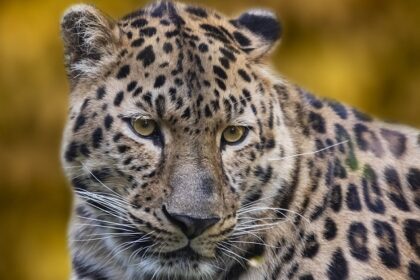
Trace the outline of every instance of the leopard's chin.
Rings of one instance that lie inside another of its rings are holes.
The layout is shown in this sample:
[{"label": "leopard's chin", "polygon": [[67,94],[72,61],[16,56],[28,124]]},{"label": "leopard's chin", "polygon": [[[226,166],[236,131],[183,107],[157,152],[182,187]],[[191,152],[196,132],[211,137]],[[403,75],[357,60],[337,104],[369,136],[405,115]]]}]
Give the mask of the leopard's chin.
[{"label": "leopard's chin", "polygon": [[186,280],[214,279],[217,272],[216,266],[214,263],[216,260],[202,256],[189,247],[184,247],[184,248],[168,253],[152,254],[148,256],[139,264],[146,273],[147,277],[158,280],[163,279]]}]

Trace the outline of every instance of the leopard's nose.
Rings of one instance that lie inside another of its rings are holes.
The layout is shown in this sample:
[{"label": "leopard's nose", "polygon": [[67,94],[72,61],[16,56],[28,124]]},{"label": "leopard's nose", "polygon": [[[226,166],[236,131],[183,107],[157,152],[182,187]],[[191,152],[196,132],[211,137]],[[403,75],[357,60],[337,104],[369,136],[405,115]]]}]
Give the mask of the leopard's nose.
[{"label": "leopard's nose", "polygon": [[163,207],[163,211],[170,222],[171,222],[179,228],[180,228],[183,233],[190,239],[194,239],[196,237],[200,235],[206,230],[220,221],[220,217],[214,217],[202,218],[194,217],[187,215],[175,213],[171,213],[167,211],[165,207]]}]

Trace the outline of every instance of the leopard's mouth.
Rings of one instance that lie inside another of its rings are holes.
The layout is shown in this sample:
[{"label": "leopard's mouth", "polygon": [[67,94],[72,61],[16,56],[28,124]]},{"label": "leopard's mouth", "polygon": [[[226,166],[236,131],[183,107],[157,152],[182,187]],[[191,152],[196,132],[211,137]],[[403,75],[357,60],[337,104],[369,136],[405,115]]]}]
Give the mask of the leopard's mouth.
[{"label": "leopard's mouth", "polygon": [[217,273],[212,259],[201,255],[194,251],[189,245],[185,247],[171,252],[163,253],[150,253],[147,257],[146,267],[141,267],[146,271],[146,275],[158,280],[162,279],[187,280],[200,280],[215,274]]},{"label": "leopard's mouth", "polygon": [[160,248],[161,244],[150,235],[138,231],[138,235],[118,236],[118,243],[125,244],[131,243],[131,250],[127,250],[127,254],[123,256],[123,260],[128,261],[135,270],[139,271],[144,275],[142,279],[150,279],[159,280],[163,279],[184,280],[198,280],[207,279],[219,273],[219,264],[216,258],[205,255],[196,250],[191,241],[185,242],[183,247],[179,247],[172,251],[163,252]]},{"label": "leopard's mouth", "polygon": [[188,261],[198,261],[203,259],[206,258],[199,254],[195,251],[188,245],[183,248],[171,252],[163,253],[159,254],[159,257],[165,259],[176,259]]}]

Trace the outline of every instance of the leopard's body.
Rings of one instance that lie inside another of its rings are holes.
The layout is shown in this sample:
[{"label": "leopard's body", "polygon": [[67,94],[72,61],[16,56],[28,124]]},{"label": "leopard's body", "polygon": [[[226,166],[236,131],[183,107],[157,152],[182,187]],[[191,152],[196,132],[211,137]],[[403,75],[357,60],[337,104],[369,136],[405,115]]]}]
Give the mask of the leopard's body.
[{"label": "leopard's body", "polygon": [[[69,237],[73,268],[72,279],[230,279],[254,280],[265,279],[420,279],[420,133],[414,128],[381,122],[340,103],[319,99],[280,78],[276,78],[263,63],[263,59],[279,37],[280,28],[274,16],[266,11],[250,11],[232,21],[215,12],[170,1],[161,1],[114,22],[92,7],[80,5],[70,9],[63,18],[62,27],[66,50],[66,60],[72,89],[69,116],[63,140],[63,166],[75,190],[74,208]],[[215,221],[193,237],[187,234],[183,225],[173,221],[173,213],[203,221]],[[130,120],[140,118],[154,119],[160,129],[150,137],[142,137],[133,131]],[[221,141],[221,134],[228,126],[245,127],[247,134],[234,145]]]}]

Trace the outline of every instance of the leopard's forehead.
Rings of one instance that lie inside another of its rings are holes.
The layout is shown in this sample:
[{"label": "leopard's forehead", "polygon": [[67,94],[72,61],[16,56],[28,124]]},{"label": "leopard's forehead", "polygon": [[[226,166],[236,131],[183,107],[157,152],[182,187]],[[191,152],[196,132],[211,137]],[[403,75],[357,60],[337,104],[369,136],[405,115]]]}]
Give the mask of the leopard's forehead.
[{"label": "leopard's forehead", "polygon": [[[178,48],[190,46],[193,49],[199,48],[201,52],[206,53],[209,47],[205,45],[209,42],[210,48],[226,47],[230,50],[237,54],[244,53],[249,53],[253,48],[251,31],[241,27],[236,20],[233,20],[215,11],[201,7],[191,6],[181,3],[173,2],[159,1],[143,9],[134,12],[122,18],[119,22],[120,27],[126,32],[127,37],[132,43],[132,47],[140,47],[145,42],[149,43],[163,41],[175,41],[179,43]],[[164,49],[162,53],[168,53],[169,49]],[[214,47],[210,46],[214,43]]]},{"label": "leopard's forehead", "polygon": [[215,12],[178,3],[160,2],[147,8],[133,13],[123,18],[119,23],[127,46],[120,52],[120,62],[110,75],[115,81],[114,87],[119,88],[123,87],[137,108],[155,117],[172,121],[181,119],[185,121],[192,120],[210,120],[224,122],[238,121],[252,117],[250,102],[252,93],[262,89],[261,81],[257,75],[247,54],[250,50],[251,41],[246,30],[242,30],[227,18]]}]

